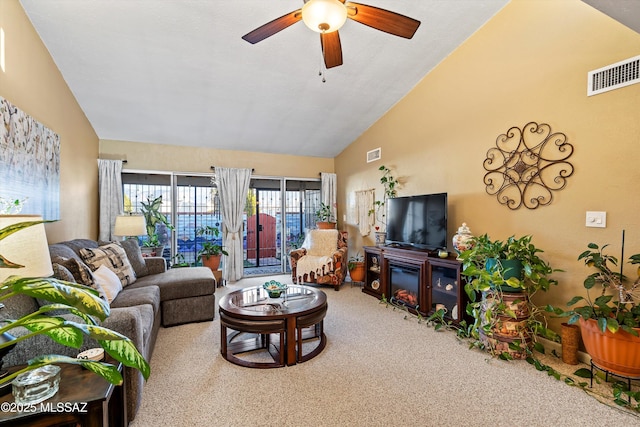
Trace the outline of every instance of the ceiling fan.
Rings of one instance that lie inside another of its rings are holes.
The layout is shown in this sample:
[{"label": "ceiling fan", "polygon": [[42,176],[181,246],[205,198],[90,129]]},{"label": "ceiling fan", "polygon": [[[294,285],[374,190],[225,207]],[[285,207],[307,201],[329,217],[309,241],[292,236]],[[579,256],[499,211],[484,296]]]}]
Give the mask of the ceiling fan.
[{"label": "ceiling fan", "polygon": [[338,31],[346,21],[347,18],[381,31],[404,38],[411,39],[420,25],[420,21],[388,10],[344,0],[306,0],[302,8],[289,13],[265,24],[246,34],[241,38],[250,43],[255,44],[302,20],[312,30],[320,33],[322,51],[326,68],[330,68],[343,65],[342,50]]}]

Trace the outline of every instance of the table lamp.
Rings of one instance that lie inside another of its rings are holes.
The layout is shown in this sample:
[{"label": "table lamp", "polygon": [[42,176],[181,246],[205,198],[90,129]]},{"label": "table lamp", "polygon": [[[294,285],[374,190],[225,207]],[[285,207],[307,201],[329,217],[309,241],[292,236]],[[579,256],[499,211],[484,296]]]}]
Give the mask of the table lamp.
[{"label": "table lamp", "polygon": [[[53,274],[48,245],[44,224],[40,223],[20,230],[0,240],[0,253],[5,261],[20,266],[15,268],[0,268],[0,284],[9,277],[14,275],[24,277],[47,277]],[[43,217],[35,215],[0,215],[0,230],[13,225],[24,222],[41,221]],[[10,333],[0,334],[0,344],[16,339]],[[13,346],[9,346],[0,349],[0,367],[3,358]],[[4,304],[0,303],[0,309],[4,308]]]},{"label": "table lamp", "polygon": [[145,235],[146,233],[146,224],[144,216],[140,215],[120,215],[116,217],[114,229],[114,236],[131,237]]}]

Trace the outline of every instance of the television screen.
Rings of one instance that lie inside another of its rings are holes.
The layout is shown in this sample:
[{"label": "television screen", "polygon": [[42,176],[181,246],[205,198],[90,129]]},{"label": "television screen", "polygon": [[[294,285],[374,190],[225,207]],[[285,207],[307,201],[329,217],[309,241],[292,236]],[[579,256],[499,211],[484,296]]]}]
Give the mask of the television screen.
[{"label": "television screen", "polygon": [[433,250],[447,248],[447,193],[438,193],[412,196],[391,198],[386,201],[387,207],[386,215],[387,223],[387,243],[408,246],[413,246],[417,248]]}]

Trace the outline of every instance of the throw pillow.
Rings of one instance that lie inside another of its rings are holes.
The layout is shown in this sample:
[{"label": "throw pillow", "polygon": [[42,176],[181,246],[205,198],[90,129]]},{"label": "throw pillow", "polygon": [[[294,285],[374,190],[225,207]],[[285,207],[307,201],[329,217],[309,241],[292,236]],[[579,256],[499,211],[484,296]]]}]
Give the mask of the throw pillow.
[{"label": "throw pillow", "polygon": [[52,263],[61,265],[67,269],[71,273],[73,277],[75,282],[88,286],[93,286],[95,280],[92,273],[90,268],[86,265],[80,261],[74,258],[55,257],[52,261]]},{"label": "throw pillow", "polygon": [[80,254],[89,267],[95,272],[101,265],[104,265],[115,273],[124,287],[135,282],[136,278],[135,273],[129,261],[123,248],[115,243],[111,243],[97,248],[84,248],[80,250]]},{"label": "throw pillow", "polygon": [[102,289],[109,304],[113,301],[118,294],[123,288],[122,282],[115,272],[114,272],[105,265],[100,265],[100,267],[93,273],[96,281]]},{"label": "throw pillow", "polygon": [[309,236],[309,246],[307,249],[307,254],[313,256],[331,256],[337,249],[338,233],[338,229],[315,229],[309,231],[308,238]]},{"label": "throw pillow", "polygon": [[121,241],[115,242],[122,246],[132,267],[134,270],[136,277],[142,277],[148,275],[148,269],[145,261],[143,257],[137,239],[128,239]]},{"label": "throw pillow", "polygon": [[[74,258],[55,257],[52,261],[52,266],[54,273],[53,278],[69,282],[82,284],[96,290],[101,298],[106,300],[106,296],[103,290],[97,282],[92,272],[86,265]],[[37,301],[40,307],[51,304],[51,302],[37,297]],[[67,310],[55,310],[47,313],[50,315],[57,315],[64,314]]]},{"label": "throw pillow", "polygon": [[53,276],[56,279],[61,280],[69,282],[76,282],[73,275],[64,265],[54,262],[53,264],[52,262]]}]

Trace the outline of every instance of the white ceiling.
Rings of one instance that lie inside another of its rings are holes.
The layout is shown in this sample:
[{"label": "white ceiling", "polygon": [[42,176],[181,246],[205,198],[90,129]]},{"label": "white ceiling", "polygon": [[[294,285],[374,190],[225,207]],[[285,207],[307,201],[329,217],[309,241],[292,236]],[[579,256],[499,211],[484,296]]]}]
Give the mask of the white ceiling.
[{"label": "white ceiling", "polygon": [[[319,37],[300,22],[255,45],[245,42],[241,36],[265,23],[301,7],[301,0],[19,0],[100,139],[108,139],[334,158],[405,95],[434,67],[501,9],[510,0],[361,0],[366,4],[390,10],[420,20],[422,24],[412,40],[395,37],[349,20],[340,31],[345,65],[327,70],[325,84],[318,74],[322,58]],[[640,0],[582,0],[639,32]]]},{"label": "white ceiling", "polygon": [[509,0],[361,0],[366,4],[390,10],[419,20],[423,22],[412,40],[395,37],[349,20],[340,31],[345,65],[327,70],[325,84],[318,75],[321,59],[319,35],[309,30],[300,22],[253,46],[240,37],[265,23],[301,7],[303,0],[19,0],[100,139],[109,139],[334,158],[405,95],[434,67],[501,9]]}]

